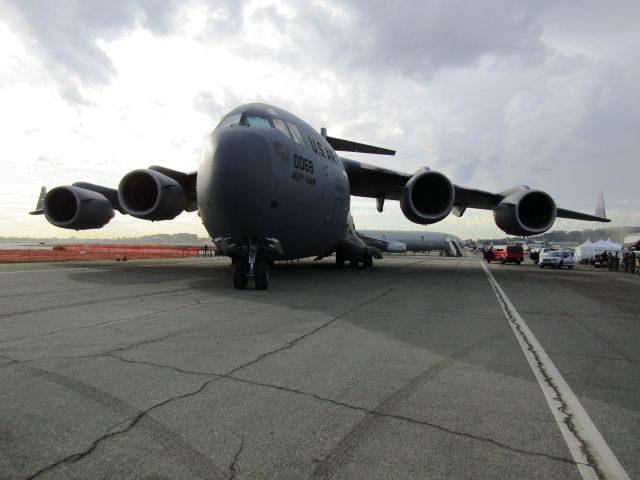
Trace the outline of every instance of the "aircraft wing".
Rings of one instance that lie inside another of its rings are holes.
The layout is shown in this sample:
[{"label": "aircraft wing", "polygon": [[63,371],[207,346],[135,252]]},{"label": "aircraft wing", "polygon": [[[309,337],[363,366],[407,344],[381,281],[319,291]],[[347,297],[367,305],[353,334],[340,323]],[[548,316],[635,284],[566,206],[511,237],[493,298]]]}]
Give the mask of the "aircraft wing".
[{"label": "aircraft wing", "polygon": [[384,240],[378,239],[364,235],[356,231],[357,236],[364,241],[366,245],[375,247],[379,249],[386,250],[390,242]]},{"label": "aircraft wing", "polygon": [[611,222],[611,220],[609,219],[594,215],[587,214],[575,211],[559,208],[557,210],[557,217],[571,219],[589,221]]},{"label": "aircraft wing", "polygon": [[357,196],[376,198],[382,197],[387,199],[396,200],[400,200],[400,194],[406,183],[411,177],[411,175],[352,160],[341,158],[343,164],[349,179],[351,194]]},{"label": "aircraft wing", "polygon": [[[386,199],[399,200],[401,192],[412,175],[383,168],[349,159],[341,158],[348,176],[352,195],[357,196],[376,198],[382,197]],[[491,209],[503,200],[506,196],[481,190],[468,188],[454,185],[455,194],[454,206],[484,209]]]},{"label": "aircraft wing", "polygon": [[[521,225],[512,228],[513,223],[520,223],[520,219],[513,212],[515,206],[520,215],[527,213],[535,226],[529,229],[528,234],[541,229],[556,217],[590,221],[609,222],[604,213],[604,202],[601,193],[596,208],[596,214],[592,215],[557,207],[552,198],[545,192],[531,189],[527,186],[522,185],[497,193],[452,184],[448,189],[442,182],[449,182],[444,176],[425,168],[413,175],[383,168],[353,160],[341,158],[348,177],[352,195],[357,196],[376,198],[378,203],[378,210],[382,211],[382,205],[385,199],[400,200],[409,188],[423,188],[420,195],[432,202],[439,193],[448,197],[451,203],[451,186],[453,190],[453,197],[451,212],[458,216],[462,216],[467,208],[501,211],[501,219],[495,219],[506,225],[507,230],[524,232],[528,230]],[[437,176],[443,188],[437,193],[424,183],[418,187],[419,176],[425,177],[430,175]],[[425,216],[407,214],[403,206],[403,211],[408,218],[416,223],[432,223],[445,217],[434,215],[432,220]],[[541,220],[538,211],[546,208],[547,221]],[[413,199],[415,194],[411,193]]]},{"label": "aircraft wing", "polygon": [[197,172],[186,173],[159,166],[152,166],[147,169],[134,170],[126,174],[120,182],[117,189],[85,182],[76,182],[71,185],[56,187],[49,191],[43,186],[35,210],[29,213],[33,215],[44,214],[49,222],[57,227],[79,230],[102,228],[114,217],[115,211],[142,219],[152,221],[171,220],[184,211],[190,212],[198,209],[196,190]]}]

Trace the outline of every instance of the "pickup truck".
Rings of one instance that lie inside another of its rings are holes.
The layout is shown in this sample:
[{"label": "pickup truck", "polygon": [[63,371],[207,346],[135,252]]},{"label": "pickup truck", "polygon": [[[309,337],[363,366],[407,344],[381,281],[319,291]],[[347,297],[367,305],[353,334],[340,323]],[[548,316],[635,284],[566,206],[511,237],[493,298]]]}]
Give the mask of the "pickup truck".
[{"label": "pickup truck", "polygon": [[524,257],[523,248],[517,245],[497,245],[489,249],[488,254],[485,258],[489,264],[491,260],[498,261],[503,264],[508,263],[515,263],[518,265],[523,261]]}]

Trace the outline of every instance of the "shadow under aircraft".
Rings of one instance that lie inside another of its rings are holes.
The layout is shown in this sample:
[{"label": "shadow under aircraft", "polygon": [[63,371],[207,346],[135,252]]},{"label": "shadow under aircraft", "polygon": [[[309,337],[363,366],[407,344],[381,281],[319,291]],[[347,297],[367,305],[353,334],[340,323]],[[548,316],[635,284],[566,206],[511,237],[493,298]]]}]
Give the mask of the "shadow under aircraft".
[{"label": "shadow under aircraft", "polygon": [[115,211],[149,221],[171,220],[184,211],[197,211],[205,228],[221,252],[233,259],[233,287],[244,290],[252,278],[256,289],[266,289],[269,284],[269,266],[273,261],[334,255],[339,266],[348,261],[351,266],[372,267],[375,250],[358,237],[350,213],[351,195],[376,199],[377,211],[382,212],[385,200],[399,201],[402,212],[412,222],[423,225],[436,223],[452,213],[460,217],[469,208],[493,210],[496,225],[508,235],[538,235],[550,229],[557,217],[589,221],[608,222],[601,199],[594,215],[558,208],[549,193],[522,185],[497,193],[454,185],[446,175],[423,167],[413,174],[395,171],[338,156],[337,151],[393,155],[395,151],[329,136],[324,128],[318,132],[298,117],[282,109],[267,104],[247,104],[236,108],[224,116],[208,137],[198,171],[182,172],[159,166],[133,170],[124,176],[116,189],[83,182],[42,191],[34,214],[43,214],[50,223],[58,227],[77,230],[102,228],[114,217]]}]

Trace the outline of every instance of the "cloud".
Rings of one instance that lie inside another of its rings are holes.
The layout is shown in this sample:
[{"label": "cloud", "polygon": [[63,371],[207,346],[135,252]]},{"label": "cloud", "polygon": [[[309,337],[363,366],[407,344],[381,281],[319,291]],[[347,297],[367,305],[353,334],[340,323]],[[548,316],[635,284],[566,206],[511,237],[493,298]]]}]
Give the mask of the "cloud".
[{"label": "cloud", "polygon": [[64,165],[64,162],[58,159],[55,159],[49,158],[43,155],[39,155],[34,161],[36,164],[40,164],[42,166],[46,168],[49,167],[58,167]]},{"label": "cloud", "polygon": [[[617,218],[637,221],[636,204],[622,202],[637,197],[633,173],[640,141],[636,133],[640,128],[640,64],[634,61],[640,46],[640,30],[635,27],[640,4],[629,0],[606,5],[590,0],[578,6],[570,2],[490,0],[486,2],[439,1],[395,2],[354,0],[298,2],[291,0],[191,0],[187,2],[140,0],[39,2],[11,0],[0,5],[0,15],[29,55],[5,47],[11,67],[0,71],[0,101],[13,112],[0,121],[17,158],[42,167],[46,162],[34,162],[42,150],[49,159],[62,158],[77,165],[88,158],[116,179],[136,162],[174,162],[168,166],[191,170],[208,126],[239,104],[256,101],[276,104],[301,117],[315,128],[327,127],[332,135],[396,149],[397,157],[353,155],[355,159],[410,173],[425,165],[445,173],[457,184],[498,192],[520,183],[547,190],[562,207],[592,212],[596,192],[602,189]],[[354,212],[375,229],[376,218],[392,229],[394,222],[407,227],[402,215],[389,206],[381,216],[371,210],[373,203],[355,204]],[[484,227],[492,222],[490,212],[444,222],[446,228]],[[42,105],[39,115],[19,107],[28,103]],[[67,102],[51,99],[56,90]]]},{"label": "cloud", "polygon": [[53,78],[62,97],[72,103],[87,103],[86,98],[82,94],[82,87],[99,87],[107,84],[116,72],[110,59],[98,45],[98,40],[112,40],[133,27],[140,26],[160,35],[169,33],[172,29],[174,16],[179,2],[172,0],[163,1],[153,0],[114,0],[107,2],[96,0],[64,0],[53,2],[34,0],[14,0],[0,7],[0,11],[14,29],[20,33],[29,49],[41,58],[49,74]]},{"label": "cloud", "polygon": [[362,48],[351,60],[351,65],[361,68],[375,68],[379,70],[392,70],[419,80],[430,80],[442,69],[466,66],[479,62],[482,58],[490,58],[498,61],[519,62],[525,64],[544,58],[547,48],[540,40],[542,29],[537,19],[538,2],[518,2],[498,0],[486,2],[418,2],[407,7],[380,0],[374,1],[353,0],[347,2],[355,13],[355,28],[349,32],[352,37],[360,37],[358,44]]},{"label": "cloud", "polygon": [[197,111],[207,116],[213,124],[216,124],[224,114],[242,103],[242,100],[228,87],[224,87],[219,95],[216,96],[213,92],[206,90],[201,90],[196,96],[193,101],[193,108]]}]

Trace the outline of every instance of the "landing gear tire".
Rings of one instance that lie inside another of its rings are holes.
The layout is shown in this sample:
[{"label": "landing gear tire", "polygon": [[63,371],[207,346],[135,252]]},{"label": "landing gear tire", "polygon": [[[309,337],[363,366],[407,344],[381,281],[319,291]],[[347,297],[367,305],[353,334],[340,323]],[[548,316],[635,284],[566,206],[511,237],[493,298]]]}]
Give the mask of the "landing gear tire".
[{"label": "landing gear tire", "polygon": [[233,282],[234,288],[239,289],[246,289],[248,282],[248,278],[249,266],[247,260],[237,260],[233,265]]},{"label": "landing gear tire", "polygon": [[264,290],[268,288],[269,282],[269,264],[265,261],[257,261],[254,266],[254,270],[255,286],[256,290]]},{"label": "landing gear tire", "polygon": [[341,256],[337,255],[336,256],[336,267],[341,268],[342,268],[345,260]]},{"label": "landing gear tire", "polygon": [[355,260],[350,260],[349,263],[350,263],[350,267],[356,269],[354,268],[358,268],[359,261]]},{"label": "landing gear tire", "polygon": [[364,269],[365,268],[369,268],[373,267],[373,256],[370,252],[366,252],[365,255],[363,262]]}]

